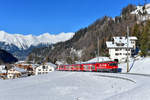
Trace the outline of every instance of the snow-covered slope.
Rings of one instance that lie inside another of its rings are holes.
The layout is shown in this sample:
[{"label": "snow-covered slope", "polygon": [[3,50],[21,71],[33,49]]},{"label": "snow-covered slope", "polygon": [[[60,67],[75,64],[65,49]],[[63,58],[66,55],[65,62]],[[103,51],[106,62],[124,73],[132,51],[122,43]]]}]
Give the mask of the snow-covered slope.
[{"label": "snow-covered slope", "polygon": [[65,41],[71,38],[72,36],[73,38],[74,33],[61,33],[57,35],[49,34],[50,33],[45,33],[41,35],[37,36],[29,35],[13,34],[10,34],[4,31],[0,31],[0,42],[5,42],[5,44],[12,44],[16,46],[21,49],[27,49],[31,46],[35,46],[39,44],[53,44],[58,42]]},{"label": "snow-covered slope", "polygon": [[148,14],[150,14],[150,4],[147,4],[146,3],[145,8],[144,10],[144,6],[137,6],[136,10],[132,12],[131,13],[131,14],[135,14],[144,13],[145,10],[147,13]]}]

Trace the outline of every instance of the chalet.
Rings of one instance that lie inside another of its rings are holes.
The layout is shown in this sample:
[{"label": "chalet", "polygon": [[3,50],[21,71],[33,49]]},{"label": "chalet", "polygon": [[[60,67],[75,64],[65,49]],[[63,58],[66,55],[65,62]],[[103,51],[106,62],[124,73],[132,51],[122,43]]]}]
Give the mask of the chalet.
[{"label": "chalet", "polygon": [[[126,61],[127,57],[128,54],[130,58],[132,53],[136,48],[136,42],[137,38],[132,36],[133,37],[129,37],[128,39],[129,41],[128,42],[128,46],[127,45],[127,38],[125,37],[113,37],[113,40],[111,41],[106,41],[106,45],[109,50],[110,59],[120,61],[118,62]],[[127,50],[127,46],[128,48]]]}]

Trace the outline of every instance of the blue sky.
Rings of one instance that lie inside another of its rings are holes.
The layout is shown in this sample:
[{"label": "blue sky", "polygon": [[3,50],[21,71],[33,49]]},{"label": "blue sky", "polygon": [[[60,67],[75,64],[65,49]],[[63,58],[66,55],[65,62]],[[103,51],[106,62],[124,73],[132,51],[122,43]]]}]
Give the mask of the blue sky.
[{"label": "blue sky", "polygon": [[61,32],[75,32],[81,28],[83,28],[89,25],[95,21],[97,19],[102,17],[106,15],[112,17],[120,15],[120,13],[123,7],[127,6],[129,3],[136,4],[136,5],[142,2],[142,0],[0,0],[0,30],[3,30],[9,33],[13,33],[28,34],[38,35],[42,33],[48,32],[53,34],[57,34]]}]

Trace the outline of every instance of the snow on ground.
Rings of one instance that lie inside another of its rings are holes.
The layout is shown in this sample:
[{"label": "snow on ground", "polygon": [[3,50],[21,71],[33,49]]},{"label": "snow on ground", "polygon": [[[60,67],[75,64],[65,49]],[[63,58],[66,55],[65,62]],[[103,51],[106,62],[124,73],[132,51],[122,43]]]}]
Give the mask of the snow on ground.
[{"label": "snow on ground", "polygon": [[[130,72],[133,73],[149,74],[150,74],[150,57],[146,57],[148,58],[138,58],[140,59],[133,61],[135,60],[131,60],[129,64],[130,68],[131,68]],[[121,63],[123,64],[119,64],[119,68],[122,68],[122,72],[126,72],[127,68],[127,64],[125,63]]]},{"label": "snow on ground", "polygon": [[[144,76],[125,74],[116,73],[112,73],[80,72],[60,72],[56,71],[45,75],[40,75],[17,79],[11,80],[0,80],[0,100],[149,100],[150,98],[150,76]],[[131,73],[145,73],[150,74],[149,68],[150,62],[150,58],[139,58],[141,59],[135,61]],[[120,65],[118,66],[124,70],[121,70],[125,72],[126,68],[126,64],[119,64]],[[132,61],[131,60],[130,65],[131,66],[132,65]],[[111,76],[109,77],[106,76]]]},{"label": "snow on ground", "polygon": [[135,83],[129,81],[104,77],[99,77],[99,73],[79,72],[53,72],[46,75],[42,75],[19,79],[9,80],[0,80],[0,100],[77,100],[77,98],[79,98],[78,100],[102,100],[106,98],[114,95],[128,90],[133,88]]}]

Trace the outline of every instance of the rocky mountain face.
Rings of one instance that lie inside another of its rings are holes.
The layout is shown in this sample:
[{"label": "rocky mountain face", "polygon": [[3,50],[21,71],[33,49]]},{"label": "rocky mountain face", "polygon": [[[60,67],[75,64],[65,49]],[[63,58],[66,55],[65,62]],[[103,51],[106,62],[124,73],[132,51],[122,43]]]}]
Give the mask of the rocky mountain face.
[{"label": "rocky mountain face", "polygon": [[13,56],[13,55],[9,53],[4,50],[0,49],[0,64],[13,63],[17,62],[19,60]]},{"label": "rocky mountain face", "polygon": [[[137,9],[137,7],[133,5],[129,5],[125,8],[123,8],[121,15],[114,18],[113,18],[106,16],[102,18],[97,20],[92,24],[87,27],[83,28],[76,32],[74,36],[69,40],[64,42],[61,42],[56,44],[51,47],[35,49],[32,51],[28,57],[28,60],[31,61],[39,62],[46,61],[50,61],[55,63],[55,61],[59,60],[65,61],[69,63],[74,63],[74,61],[81,61],[79,60],[85,61],[94,57],[97,56],[98,52],[99,52],[100,56],[108,56],[108,50],[107,50],[105,42],[109,40],[114,36],[124,36],[126,35],[127,25],[130,29],[130,35],[134,34],[132,32],[134,25],[138,23],[138,20],[139,16],[140,15],[131,13]],[[99,46],[99,51],[97,49]]]},{"label": "rocky mountain face", "polygon": [[61,33],[57,35],[53,35],[48,33],[44,33],[44,34],[38,36],[28,35],[14,34],[10,34],[4,31],[0,31],[0,48],[5,50],[11,53],[20,60],[24,60],[29,53],[30,52],[31,52],[33,48],[38,48],[51,46],[51,45],[56,43],[58,42],[65,41],[71,38],[74,34],[75,33]]}]

